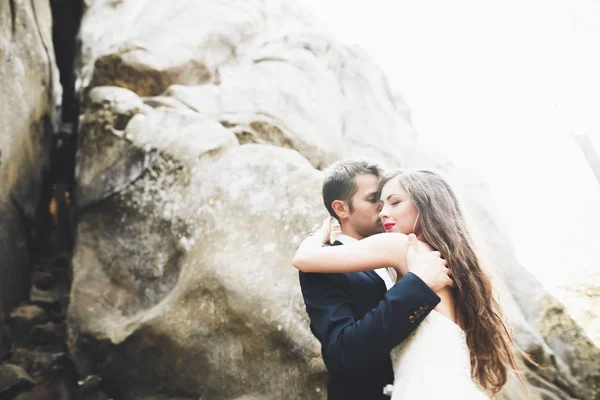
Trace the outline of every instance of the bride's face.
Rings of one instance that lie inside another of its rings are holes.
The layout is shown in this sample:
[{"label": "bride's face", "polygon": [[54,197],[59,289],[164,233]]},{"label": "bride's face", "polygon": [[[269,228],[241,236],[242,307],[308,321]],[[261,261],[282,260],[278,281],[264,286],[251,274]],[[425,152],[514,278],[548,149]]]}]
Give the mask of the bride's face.
[{"label": "bride's face", "polygon": [[384,186],[381,194],[382,208],[379,216],[387,232],[396,232],[405,234],[414,233],[417,223],[418,215],[418,211],[409,195],[402,187],[396,178],[392,178]]}]

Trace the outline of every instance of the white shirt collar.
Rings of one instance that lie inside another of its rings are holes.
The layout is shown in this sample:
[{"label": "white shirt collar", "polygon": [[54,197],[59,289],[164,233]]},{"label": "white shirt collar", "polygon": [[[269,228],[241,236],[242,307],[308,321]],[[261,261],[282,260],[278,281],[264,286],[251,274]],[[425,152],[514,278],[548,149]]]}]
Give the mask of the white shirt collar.
[{"label": "white shirt collar", "polygon": [[341,242],[342,244],[346,244],[359,241],[357,239],[353,237],[341,234],[337,237],[337,240]]}]

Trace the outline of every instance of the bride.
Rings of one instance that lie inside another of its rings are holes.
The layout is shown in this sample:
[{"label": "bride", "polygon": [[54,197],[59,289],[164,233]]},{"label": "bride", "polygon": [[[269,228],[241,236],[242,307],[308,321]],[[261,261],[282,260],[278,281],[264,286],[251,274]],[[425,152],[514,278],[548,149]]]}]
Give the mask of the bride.
[{"label": "bride", "polygon": [[504,321],[500,306],[494,298],[490,279],[481,266],[462,212],[453,190],[439,174],[424,170],[396,172],[383,179],[380,186],[381,211],[380,218],[388,233],[374,235],[352,244],[342,246],[322,247],[329,240],[330,218],[326,219],[320,229],[304,241],[294,257],[293,266],[304,272],[333,273],[348,273],[390,267],[401,277],[407,273],[406,257],[408,240],[416,240],[415,235],[430,248],[440,252],[451,272],[456,287],[446,287],[436,292],[441,301],[410,337],[392,350],[391,356],[394,368],[394,383],[381,390],[392,395],[392,400],[407,399],[487,399],[485,392],[495,396],[507,381],[509,369],[518,370],[511,348],[514,341]]}]

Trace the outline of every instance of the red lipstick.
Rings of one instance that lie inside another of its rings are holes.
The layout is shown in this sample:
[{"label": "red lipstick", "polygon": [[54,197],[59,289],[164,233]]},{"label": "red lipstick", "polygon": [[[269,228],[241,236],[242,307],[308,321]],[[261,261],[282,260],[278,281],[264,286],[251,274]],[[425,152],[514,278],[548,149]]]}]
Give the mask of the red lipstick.
[{"label": "red lipstick", "polygon": [[390,229],[397,224],[394,223],[388,223],[384,224],[384,227],[386,231],[390,230]]}]

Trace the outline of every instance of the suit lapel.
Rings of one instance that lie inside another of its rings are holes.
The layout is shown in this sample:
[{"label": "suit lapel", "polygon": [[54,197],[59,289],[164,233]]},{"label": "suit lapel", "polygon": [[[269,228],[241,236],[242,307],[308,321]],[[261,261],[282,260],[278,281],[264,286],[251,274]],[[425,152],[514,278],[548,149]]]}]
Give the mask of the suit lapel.
[{"label": "suit lapel", "polygon": [[379,284],[383,284],[383,288],[386,289],[385,284],[385,283],[381,277],[373,270],[368,270],[370,271],[364,271],[365,275],[366,274],[372,279]]}]

